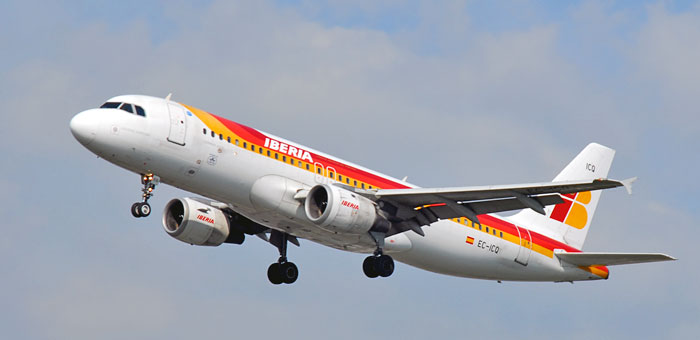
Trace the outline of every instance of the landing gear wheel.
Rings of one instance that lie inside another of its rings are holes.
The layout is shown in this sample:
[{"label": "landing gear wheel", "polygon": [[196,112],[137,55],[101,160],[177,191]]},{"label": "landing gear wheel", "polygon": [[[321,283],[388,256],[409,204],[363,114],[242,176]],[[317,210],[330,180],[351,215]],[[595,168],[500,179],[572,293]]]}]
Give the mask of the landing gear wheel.
[{"label": "landing gear wheel", "polygon": [[140,212],[139,214],[138,205],[141,203],[134,203],[131,207],[131,212],[133,216],[137,218],[141,217]]},{"label": "landing gear wheel", "polygon": [[271,283],[275,285],[278,285],[284,282],[282,275],[281,266],[279,263],[274,263],[269,266],[267,273],[268,277],[268,278]]},{"label": "landing gear wheel", "polygon": [[280,264],[280,273],[284,283],[289,284],[293,283],[297,280],[299,272],[297,267],[294,263],[290,262],[285,262],[287,263]]},{"label": "landing gear wheel", "polygon": [[376,270],[380,276],[385,277],[389,277],[394,271],[394,262],[392,257],[387,255],[382,255],[376,258],[375,265]]},{"label": "landing gear wheel", "polygon": [[380,255],[378,256],[369,256],[364,260],[363,265],[363,270],[366,276],[370,278],[375,278],[379,276],[384,277],[391,276],[394,270],[394,262],[392,257],[387,255]]},{"label": "landing gear wheel", "polygon": [[376,261],[376,257],[374,256],[369,256],[364,260],[363,265],[363,270],[366,276],[370,278],[375,278],[379,275],[375,267]]},{"label": "landing gear wheel", "polygon": [[139,203],[137,209],[140,216],[141,217],[145,217],[149,216],[151,212],[151,208],[149,203]]}]

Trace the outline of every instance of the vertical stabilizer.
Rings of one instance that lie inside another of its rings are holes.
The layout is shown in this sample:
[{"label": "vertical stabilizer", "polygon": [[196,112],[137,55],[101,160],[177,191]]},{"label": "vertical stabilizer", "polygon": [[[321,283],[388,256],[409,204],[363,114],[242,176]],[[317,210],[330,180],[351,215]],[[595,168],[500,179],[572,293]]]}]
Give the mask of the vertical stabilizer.
[{"label": "vertical stabilizer", "polygon": [[[516,224],[559,240],[577,249],[582,249],[592,219],[601,194],[600,190],[562,195],[564,203],[546,207],[544,216],[529,209],[524,210],[506,219]],[[590,180],[607,177],[616,151],[596,143],[590,143],[554,178],[553,182],[557,182],[577,180]]]}]

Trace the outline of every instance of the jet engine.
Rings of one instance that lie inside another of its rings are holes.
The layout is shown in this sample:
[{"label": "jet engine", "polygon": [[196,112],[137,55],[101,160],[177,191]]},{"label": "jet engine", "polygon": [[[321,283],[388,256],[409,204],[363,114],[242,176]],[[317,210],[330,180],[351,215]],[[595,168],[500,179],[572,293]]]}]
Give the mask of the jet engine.
[{"label": "jet engine", "polygon": [[348,190],[339,187],[325,184],[312,187],[306,198],[304,206],[307,218],[327,231],[355,234],[362,234],[372,230],[385,232],[390,228],[390,224],[385,218],[378,214],[374,202],[362,196]]},{"label": "jet engine", "polygon": [[191,198],[177,198],[172,200],[166,205],[163,217],[163,225],[166,232],[171,236],[183,242],[194,245],[209,246],[218,246],[225,242],[230,243],[242,244],[244,240],[244,236],[243,232],[231,228],[231,222],[228,216],[222,210]]}]

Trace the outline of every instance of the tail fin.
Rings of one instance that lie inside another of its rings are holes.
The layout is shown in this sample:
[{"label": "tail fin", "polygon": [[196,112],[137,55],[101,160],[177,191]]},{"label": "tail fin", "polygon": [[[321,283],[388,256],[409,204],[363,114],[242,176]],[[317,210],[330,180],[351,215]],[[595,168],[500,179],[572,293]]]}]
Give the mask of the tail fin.
[{"label": "tail fin", "polygon": [[[541,215],[529,209],[524,210],[508,218],[513,223],[554,238],[563,242],[577,249],[582,249],[593,216],[601,194],[600,190],[561,195],[565,202],[545,208],[546,215]],[[589,180],[607,177],[616,151],[596,143],[590,143],[554,178],[553,182],[576,180]]]}]

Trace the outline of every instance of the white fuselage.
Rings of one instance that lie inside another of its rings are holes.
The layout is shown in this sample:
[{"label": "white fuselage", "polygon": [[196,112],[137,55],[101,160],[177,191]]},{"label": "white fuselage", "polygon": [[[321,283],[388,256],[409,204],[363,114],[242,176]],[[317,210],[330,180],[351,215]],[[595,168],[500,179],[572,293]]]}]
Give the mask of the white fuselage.
[{"label": "white fuselage", "polygon": [[[341,179],[344,169],[367,174],[366,189],[384,188],[386,182],[405,188],[414,186],[257,130],[249,129],[285,146],[276,145],[277,158],[267,155],[271,145],[257,145],[253,152],[243,137],[228,142],[229,133],[223,133],[218,126],[222,122],[206,112],[163,99],[144,96],[118,96],[109,102],[127,102],[144,107],[145,117],[117,109],[91,109],[77,115],[71,125],[78,140],[88,149],[106,160],[137,174],[152,173],[160,177],[161,182],[228,204],[231,209],[264,226],[337,249],[370,254],[375,248],[375,243],[369,234],[352,234],[334,233],[318,227],[302,214],[303,206],[286,192],[255,192],[256,183],[275,181],[290,187],[309,189],[321,183],[337,183],[360,187],[347,179]],[[485,215],[480,226],[463,219],[441,220],[423,228],[425,237],[409,231],[387,237],[385,250],[398,261],[433,272],[456,276],[497,280],[536,281],[569,281],[607,278],[607,269],[603,275],[574,266],[564,265],[552,254],[559,249],[576,251],[559,242],[493,216]],[[373,183],[371,178],[381,178],[380,183]]]}]

